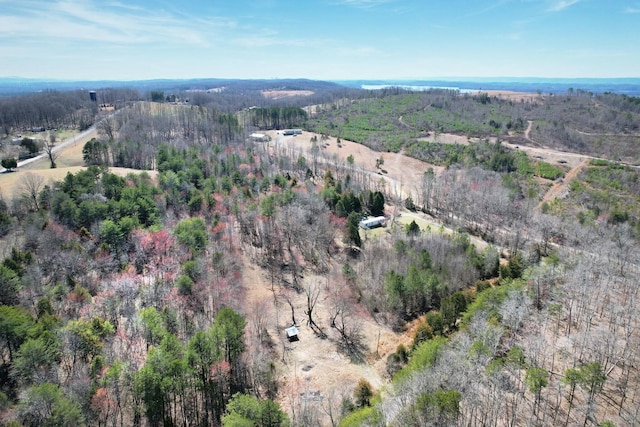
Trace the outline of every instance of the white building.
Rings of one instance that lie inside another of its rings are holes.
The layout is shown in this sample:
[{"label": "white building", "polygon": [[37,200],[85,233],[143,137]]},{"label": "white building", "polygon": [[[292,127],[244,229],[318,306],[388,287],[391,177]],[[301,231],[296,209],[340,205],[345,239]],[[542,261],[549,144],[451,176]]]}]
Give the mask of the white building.
[{"label": "white building", "polygon": [[364,229],[369,229],[378,227],[382,227],[386,225],[386,218],[383,216],[380,216],[376,217],[368,217],[363,219],[359,222],[359,226]]}]

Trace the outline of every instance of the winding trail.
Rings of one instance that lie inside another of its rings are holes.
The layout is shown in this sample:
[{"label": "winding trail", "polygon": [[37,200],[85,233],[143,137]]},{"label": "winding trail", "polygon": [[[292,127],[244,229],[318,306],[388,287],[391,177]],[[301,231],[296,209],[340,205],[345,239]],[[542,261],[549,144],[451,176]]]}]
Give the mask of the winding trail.
[{"label": "winding trail", "polygon": [[530,134],[532,127],[533,121],[531,120],[527,120],[528,124],[527,129],[526,129],[524,134],[525,138],[526,139],[531,142],[534,143],[534,141],[530,138]]},{"label": "winding trail", "polygon": [[403,126],[409,129],[414,129],[413,126],[410,125],[404,122],[403,117],[401,114],[398,119],[398,122]]}]

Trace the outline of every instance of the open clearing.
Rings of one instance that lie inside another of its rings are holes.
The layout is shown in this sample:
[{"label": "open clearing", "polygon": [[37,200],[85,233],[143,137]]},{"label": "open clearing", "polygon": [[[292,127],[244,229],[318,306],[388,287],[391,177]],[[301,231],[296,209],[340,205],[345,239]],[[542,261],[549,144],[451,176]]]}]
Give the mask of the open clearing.
[{"label": "open clearing", "polygon": [[262,91],[263,96],[267,98],[274,99],[282,99],[291,97],[302,96],[309,96],[314,94],[314,92],[309,90],[272,90],[268,91],[264,90],[266,91]]},{"label": "open clearing", "polygon": [[[273,350],[276,355],[279,384],[279,401],[289,412],[292,407],[298,407],[305,400],[334,405],[334,412],[344,395],[350,397],[357,382],[362,378],[370,382],[374,389],[379,390],[388,382],[385,372],[386,357],[394,352],[400,343],[410,345],[411,337],[409,333],[398,335],[385,326],[378,323],[355,303],[353,308],[357,317],[352,320],[360,325],[366,349],[362,363],[351,363],[348,356],[339,352],[337,346],[337,332],[330,327],[329,313],[335,297],[331,294],[339,287],[333,280],[307,273],[301,282],[303,287],[316,286],[322,290],[314,311],[314,321],[330,337],[326,339],[319,338],[307,323],[305,314],[306,306],[306,294],[284,289],[276,285],[274,295],[266,273],[245,257],[244,281],[247,294],[247,306],[253,309],[247,320],[251,325],[253,316],[260,316],[267,320],[267,329],[274,345]],[[299,340],[289,342],[283,331],[292,324],[291,308],[286,301],[287,297],[294,308]]]},{"label": "open clearing", "polygon": [[533,93],[519,92],[499,90],[488,90],[484,91],[480,91],[486,93],[490,96],[497,96],[495,97],[511,100],[515,102],[523,102],[527,101],[540,100],[544,99],[543,94]]},{"label": "open clearing", "polygon": [[[329,137],[324,142],[318,142],[324,154],[330,157],[334,157],[345,165],[349,156],[353,156],[354,162],[354,167],[379,176],[380,185],[393,185],[392,193],[400,195],[416,190],[422,176],[430,168],[439,173],[445,168],[432,165],[400,153],[378,152],[358,143],[344,140],[338,145],[336,137]],[[274,131],[266,132],[278,146],[286,150],[291,149],[305,155],[309,160],[312,156],[311,151],[312,146],[311,139],[315,136],[320,140],[320,135],[308,132],[295,136],[284,136]],[[376,163],[381,157],[384,161],[382,168],[386,173],[377,173],[376,168]]]}]

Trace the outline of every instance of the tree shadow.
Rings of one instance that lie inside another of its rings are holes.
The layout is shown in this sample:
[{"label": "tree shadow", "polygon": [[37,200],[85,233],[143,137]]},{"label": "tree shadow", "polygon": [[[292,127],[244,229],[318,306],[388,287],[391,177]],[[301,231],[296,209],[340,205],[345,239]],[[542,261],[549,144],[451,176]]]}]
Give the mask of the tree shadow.
[{"label": "tree shadow", "polygon": [[343,354],[349,357],[351,363],[358,364],[364,363],[366,360],[366,355],[368,351],[367,347],[364,343],[363,337],[359,337],[355,339],[351,337],[348,339],[343,338],[338,344],[338,351]]}]

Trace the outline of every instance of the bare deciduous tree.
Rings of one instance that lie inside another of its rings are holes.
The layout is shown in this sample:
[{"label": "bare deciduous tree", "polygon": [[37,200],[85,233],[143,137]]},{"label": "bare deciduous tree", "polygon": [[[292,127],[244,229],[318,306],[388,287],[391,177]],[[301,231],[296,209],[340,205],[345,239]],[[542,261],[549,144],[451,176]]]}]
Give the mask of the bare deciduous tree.
[{"label": "bare deciduous tree", "polygon": [[44,179],[42,176],[31,173],[27,173],[20,181],[20,187],[21,191],[20,198],[26,208],[31,211],[38,211],[40,207],[39,204],[39,195],[44,185]]},{"label": "bare deciduous tree", "polygon": [[297,323],[295,317],[295,309],[292,301],[285,288],[281,293],[281,297],[282,296],[289,306],[291,310],[292,321],[291,324],[293,326],[297,325]]},{"label": "bare deciduous tree", "polygon": [[313,311],[317,303],[320,293],[321,287],[312,284],[305,288],[304,292],[305,292],[307,303],[307,309],[305,310],[305,314],[308,318],[307,323],[317,335],[322,338],[326,338],[326,334],[324,332],[316,323],[313,319]]},{"label": "bare deciduous tree", "polygon": [[342,298],[334,303],[330,313],[330,323],[331,327],[337,330],[340,336],[339,349],[345,353],[355,362],[361,362],[364,358],[366,347],[362,330],[362,324],[359,318],[355,316],[349,303],[346,299]]},{"label": "bare deciduous tree", "polygon": [[107,137],[109,141],[114,141],[116,136],[117,128],[117,124],[116,120],[112,117],[107,117],[99,122],[96,126],[99,132]]},{"label": "bare deciduous tree", "polygon": [[52,169],[57,167],[56,161],[59,155],[56,150],[55,152],[54,150],[55,144],[55,138],[53,138],[48,141],[45,141],[44,146],[44,150],[48,157],[50,162],[50,168],[53,168]]}]

